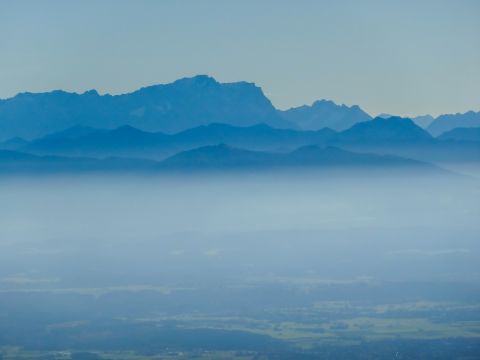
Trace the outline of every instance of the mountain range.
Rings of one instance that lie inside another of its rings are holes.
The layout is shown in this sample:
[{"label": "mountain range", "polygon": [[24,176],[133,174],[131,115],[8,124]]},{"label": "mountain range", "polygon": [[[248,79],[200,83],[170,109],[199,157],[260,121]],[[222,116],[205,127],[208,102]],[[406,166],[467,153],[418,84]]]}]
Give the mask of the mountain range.
[{"label": "mountain range", "polygon": [[[435,119],[433,116],[426,114],[428,115],[423,115],[412,117],[411,119],[415,124],[424,129],[427,129],[428,127]],[[396,115],[386,114],[388,113],[383,113],[376,116],[382,118],[387,119],[391,117],[396,117]]]},{"label": "mountain range", "polygon": [[398,157],[352,152],[333,147],[322,148],[315,146],[305,146],[288,153],[278,153],[254,151],[232,147],[224,144],[202,147],[178,153],[162,161],[126,158],[111,158],[100,159],[81,157],[39,156],[10,150],[0,150],[0,174],[36,174],[99,172],[145,172],[149,173],[174,172],[246,170],[258,171],[263,170],[274,170],[305,169],[317,170],[326,169],[350,169],[354,167],[365,169],[408,169],[432,173],[446,173],[445,171],[430,164]]},{"label": "mountain range", "polygon": [[179,153],[161,162],[161,169],[196,169],[206,170],[213,169],[240,169],[245,168],[249,169],[294,168],[310,168],[314,169],[329,168],[349,168],[353,167],[372,168],[382,167],[397,168],[401,167],[416,168],[423,170],[439,170],[432,165],[398,157],[373,154],[349,152],[335,147],[304,146],[287,153],[279,153],[259,152],[236,148],[223,144],[213,146],[207,146]]},{"label": "mountain range", "polygon": [[411,120],[396,117],[387,119],[378,118],[372,121],[358,123],[349,129],[339,132],[326,128],[315,131],[306,131],[274,128],[265,124],[241,127],[217,123],[193,128],[174,134],[168,134],[160,132],[148,132],[126,125],[112,130],[98,129],[81,126],[77,126],[36,139],[30,142],[19,139],[15,141],[10,140],[0,145],[5,149],[16,149],[30,153],[41,155],[87,156],[97,157],[114,156],[138,156],[158,159],[177,152],[198,147],[223,143],[252,150],[269,151],[288,151],[305,145],[382,145],[426,143],[435,141],[429,133],[415,125]]},{"label": "mountain range", "polygon": [[471,128],[480,127],[480,112],[469,111],[462,114],[459,113],[455,114],[447,114],[438,116],[427,128],[427,129],[432,135],[437,136],[448,131],[452,130],[456,128]]},{"label": "mountain range", "polygon": [[304,105],[299,107],[292,108],[285,111],[280,111],[280,114],[291,123],[297,125],[300,129],[307,130],[318,130],[324,128],[328,128],[340,131],[345,130],[360,122],[371,120],[373,118],[356,105],[349,107],[345,105],[338,105],[331,101],[325,100],[315,101],[311,106]]},{"label": "mountain range", "polygon": [[315,131],[308,131],[273,128],[264,124],[242,127],[216,123],[190,129],[174,134],[168,134],[160,132],[147,132],[127,125],[111,130],[77,126],[33,140],[29,142],[18,138],[0,144],[0,149],[15,150],[36,155],[65,156],[100,158],[113,157],[130,157],[154,160],[162,160],[179,152],[206,146],[225,144],[233,147],[257,151],[284,153],[292,151],[300,147],[315,145],[321,147],[335,146],[346,150],[395,155],[425,161],[435,162],[442,159],[452,161],[466,159],[475,161],[480,160],[480,142],[473,141],[471,136],[464,139],[457,135],[453,143],[450,138],[434,138],[428,132],[414,124],[410,119],[392,117],[387,119],[377,118],[370,121],[361,122],[344,131],[339,132],[326,128]]},{"label": "mountain range", "polygon": [[[177,152],[202,146],[224,143],[253,150],[266,150],[275,151],[290,150],[300,146],[312,144],[326,144],[338,134],[331,129],[323,129],[315,132],[273,128],[265,124],[261,124],[248,127],[238,127],[230,125],[214,123],[209,125],[192,128],[176,134],[167,134],[159,132],[152,133],[143,131],[127,125],[111,130],[103,130],[80,127],[74,127],[60,133],[55,133],[23,144],[15,149],[41,155],[88,156],[96,157],[115,156],[137,156],[156,159],[161,159]],[[13,149],[9,141],[7,149]]]},{"label": "mountain range", "polygon": [[[245,82],[221,83],[206,75],[200,75],[189,78],[183,78],[171,83],[145,87],[133,92],[119,95],[101,95],[94,89],[81,94],[67,92],[60,90],[43,93],[21,93],[12,98],[0,100],[0,141],[16,137],[29,140],[76,126],[87,128],[113,129],[126,125],[150,132],[175,133],[200,126],[219,123],[240,127],[246,127],[261,124],[280,129],[305,130],[314,131],[327,128],[337,131],[343,131],[359,123],[371,121],[372,117],[358,106],[338,105],[331,101],[325,100],[316,101],[310,106],[305,105],[282,111],[275,108],[260,88],[253,83]],[[457,127],[480,127],[480,112],[471,111],[464,114],[441,115],[435,119],[429,115],[412,118],[415,123],[435,136]],[[391,117],[385,113],[380,117]]]},{"label": "mountain range", "polygon": [[[458,128],[476,128],[480,127],[480,112],[469,111],[465,113],[445,114],[435,117],[428,115],[412,117],[411,120],[420,127],[426,129],[431,134],[436,137],[451,130]],[[386,118],[394,117],[394,115],[387,114],[381,114],[377,117]]]},{"label": "mountain range", "polygon": [[456,128],[441,134],[437,139],[444,140],[450,140],[460,142],[480,142],[480,127],[473,127],[471,128]]},{"label": "mountain range", "polygon": [[[458,128],[476,128],[480,127],[480,112],[469,111],[465,113],[445,114],[435,117],[429,115],[425,115],[413,117],[411,119],[415,124],[422,128],[427,130],[431,134],[436,137],[448,131]],[[397,116],[389,114],[383,113],[377,116],[386,119]]]},{"label": "mountain range", "polygon": [[37,171],[137,171],[184,170],[203,169],[320,167],[331,166],[392,166],[420,164],[420,168],[428,165],[424,163],[480,162],[480,113],[470,112],[463,114],[443,115],[434,119],[428,115],[411,119],[387,115],[373,118],[358,106],[339,105],[327,100],[316,101],[310,106],[302,106],[283,111],[275,108],[259,87],[248,82],[220,83],[208,76],[202,75],[181,79],[169,84],[151,86],[123,95],[100,95],[94,90],[80,94],[57,91],[36,94],[22,93],[12,98],[0,101],[0,165],[2,172]]},{"label": "mountain range", "polygon": [[239,126],[246,126],[262,123],[278,128],[295,127],[280,115],[263,93],[261,89],[252,83],[242,82],[221,84],[211,77],[203,75],[181,79],[169,84],[149,86],[128,94],[116,95],[100,95],[94,90],[81,94],[64,92],[59,90],[46,93],[22,93],[12,98],[0,101],[0,134],[4,139],[15,136],[30,138],[36,137],[77,125],[110,129],[125,125],[130,125],[146,131],[176,132],[202,125],[218,122]]}]

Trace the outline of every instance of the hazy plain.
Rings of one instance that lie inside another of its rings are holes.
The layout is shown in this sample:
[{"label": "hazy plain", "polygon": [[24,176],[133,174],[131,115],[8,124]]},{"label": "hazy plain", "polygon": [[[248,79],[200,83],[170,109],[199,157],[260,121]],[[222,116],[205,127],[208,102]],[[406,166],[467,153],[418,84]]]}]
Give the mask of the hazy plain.
[{"label": "hazy plain", "polygon": [[[77,333],[67,342],[65,332],[56,333],[52,329],[74,328],[76,332],[101,320],[155,321],[157,326],[174,323],[176,328],[235,329],[287,342],[296,348],[314,348],[324,339],[381,338],[417,337],[448,338],[455,334],[462,339],[477,336],[480,328],[479,307],[480,301],[479,182],[471,178],[451,176],[442,177],[404,173],[380,174],[346,172],[333,174],[307,172],[295,174],[227,174],[179,176],[75,176],[4,178],[0,181],[0,313],[5,333],[12,335],[0,344],[47,350],[68,348],[117,350],[119,340],[111,346],[90,343]],[[216,334],[213,349],[230,349]],[[48,335],[48,339],[38,343],[25,343],[27,333],[38,339]],[[353,335],[343,328],[349,321],[359,327]],[[377,318],[387,316],[380,309],[389,309],[388,324]],[[438,317],[451,311],[440,328]],[[108,328],[112,333],[123,327],[109,323]],[[85,328],[85,335],[101,330]],[[237,343],[232,349],[245,349]]]},{"label": "hazy plain", "polygon": [[0,184],[0,209],[1,283],[3,288],[24,284],[45,284],[49,278],[55,286],[81,286],[119,284],[161,284],[178,278],[187,282],[193,279],[215,279],[219,277],[244,278],[248,276],[309,276],[318,278],[351,280],[357,278],[384,279],[431,279],[478,280],[478,237],[480,226],[479,185],[473,180],[396,174],[371,177],[352,173],[329,177],[324,174],[307,173],[294,175],[232,175],[173,177],[49,177],[4,179]]}]

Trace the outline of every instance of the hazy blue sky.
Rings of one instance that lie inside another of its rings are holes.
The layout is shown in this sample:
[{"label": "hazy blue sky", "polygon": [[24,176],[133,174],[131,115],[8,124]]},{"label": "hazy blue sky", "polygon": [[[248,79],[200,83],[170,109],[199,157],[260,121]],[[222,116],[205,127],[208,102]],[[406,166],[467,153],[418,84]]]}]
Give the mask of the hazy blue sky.
[{"label": "hazy blue sky", "polygon": [[200,1],[118,1],[42,1],[0,0],[0,98],[10,97],[21,91],[42,91],[60,88],[77,91],[95,88],[101,92],[122,93],[150,84],[169,82],[178,78],[198,74],[209,74],[223,82],[245,80],[257,83],[277,107],[286,108],[325,98],[341,103],[358,104],[372,114],[383,112],[406,115],[429,113],[435,114],[480,109],[480,1],[473,0],[359,1],[282,1],[278,0]]}]

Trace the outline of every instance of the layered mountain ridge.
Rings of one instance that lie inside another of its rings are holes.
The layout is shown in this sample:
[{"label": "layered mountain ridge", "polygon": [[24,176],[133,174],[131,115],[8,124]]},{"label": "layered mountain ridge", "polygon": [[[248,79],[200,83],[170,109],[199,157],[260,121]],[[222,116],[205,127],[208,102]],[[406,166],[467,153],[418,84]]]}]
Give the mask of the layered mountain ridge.
[{"label": "layered mountain ridge", "polygon": [[[144,87],[132,92],[118,95],[100,95],[95,89],[80,94],[58,90],[42,93],[21,93],[11,98],[0,100],[0,142],[15,137],[29,140],[72,127],[112,129],[127,125],[146,131],[172,133],[214,123],[221,123],[239,127],[245,127],[262,124],[281,129],[308,130],[315,131],[326,127],[336,131],[343,131],[359,123],[371,121],[372,117],[358,106],[338,105],[330,100],[317,100],[311,106],[305,105],[282,111],[275,108],[259,86],[249,82],[221,83],[208,75],[198,75],[193,77],[180,79],[168,84],[161,84]],[[464,114],[454,114],[442,115],[436,118],[426,115],[412,118],[415,123],[435,136],[458,127],[480,127],[480,112],[470,111]],[[383,113],[380,117],[391,117]]]}]

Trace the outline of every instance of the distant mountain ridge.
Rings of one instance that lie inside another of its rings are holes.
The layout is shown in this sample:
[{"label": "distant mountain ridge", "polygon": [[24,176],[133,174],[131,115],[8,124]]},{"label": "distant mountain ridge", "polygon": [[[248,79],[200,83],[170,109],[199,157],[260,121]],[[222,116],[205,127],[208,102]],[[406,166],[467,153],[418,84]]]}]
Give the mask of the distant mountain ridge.
[{"label": "distant mountain ridge", "polygon": [[[328,100],[317,100],[311,106],[305,105],[282,111],[275,108],[260,88],[253,83],[245,82],[221,83],[206,74],[180,79],[168,84],[152,85],[129,93],[118,95],[100,95],[97,91],[92,90],[79,94],[58,90],[42,93],[21,93],[11,98],[0,100],[0,142],[15,138],[10,145],[3,143],[3,147],[16,146],[20,138],[29,140],[67,129],[72,132],[69,136],[82,137],[96,129],[110,130],[126,125],[148,132],[178,133],[186,130],[217,123],[240,127],[248,127],[265,123],[272,128],[311,131],[328,128],[339,132],[344,131],[355,125],[372,121],[372,117],[357,105],[349,106],[336,104]],[[458,127],[480,127],[480,112],[469,111],[463,114],[447,114],[434,118],[429,115],[414,117],[412,121],[435,136]],[[379,117],[392,117],[386,113]],[[60,137],[64,137],[68,134],[56,134]]]},{"label": "distant mountain ridge", "polygon": [[263,170],[301,168],[310,169],[335,168],[348,169],[353,167],[372,168],[407,168],[425,171],[443,172],[444,171],[430,164],[398,157],[352,152],[333,147],[322,148],[315,146],[306,146],[287,153],[276,153],[252,151],[233,147],[224,144],[202,147],[178,153],[160,162],[141,159],[113,158],[100,159],[72,157],[46,156],[38,156],[20,152],[4,150],[0,150],[0,174],[34,174],[96,172],[143,172],[156,173],[164,171],[204,171],[217,170],[221,171],[234,170]]},{"label": "distant mountain ridge", "polygon": [[[134,156],[159,159],[177,152],[197,147],[222,143],[254,150],[289,150],[303,145],[319,143],[326,143],[338,134],[326,128],[316,132],[302,132],[294,130],[272,128],[268,125],[262,124],[245,127],[236,127],[231,125],[214,123],[209,125],[193,128],[172,135],[159,132],[152,133],[143,131],[127,125],[111,130],[101,130],[73,138],[66,136],[59,136],[55,133],[38,139],[17,148],[19,150],[41,155],[88,156],[98,157],[111,156]],[[71,132],[68,128],[65,132]]]},{"label": "distant mountain ridge", "polygon": [[223,143],[233,147],[256,151],[286,153],[298,148],[311,145],[322,147],[334,146],[347,150],[396,155],[429,162],[440,160],[458,161],[459,160],[480,161],[480,142],[464,141],[459,140],[454,143],[440,139],[433,138],[429,133],[414,124],[411,120],[394,117],[386,120],[379,118],[357,124],[351,128],[342,132],[337,132],[327,128],[316,131],[305,131],[273,128],[264,124],[242,127],[217,123],[190,129],[174,134],[167,134],[159,132],[146,132],[127,125],[111,130],[76,127],[48,135],[30,142],[18,142],[16,147],[14,142],[0,143],[0,149],[15,150],[38,155],[88,157],[99,158],[114,157],[141,158],[153,160],[161,160],[180,152],[206,146],[211,146]]},{"label": "distant mountain ridge", "polygon": [[[425,129],[434,121],[434,117],[430,115],[426,114],[428,115],[422,115],[409,118],[415,123],[415,124],[424,129]],[[377,116],[377,117],[385,119],[387,119],[391,117],[396,117],[398,116],[389,114],[385,113],[382,113]]]},{"label": "distant mountain ridge", "polygon": [[315,145],[324,146],[333,145],[343,147],[347,145],[368,146],[377,145],[426,143],[434,141],[430,134],[415,125],[411,120],[400,118],[381,119],[377,118],[371,121],[358,123],[351,128],[342,132],[337,132],[327,128],[316,131],[304,131],[285,129],[278,129],[262,124],[246,127],[237,127],[225,124],[213,124],[198,127],[174,134],[156,133],[145,132],[130,126],[123,126],[113,130],[97,130],[89,128],[76,127],[45,136],[17,148],[19,150],[41,155],[52,155],[97,157],[114,156],[142,157],[158,159],[171,155],[177,152],[198,147],[223,143],[233,146],[252,150],[286,152],[302,146]]},{"label": "distant mountain ridge", "polygon": [[249,168],[253,169],[264,168],[311,168],[334,167],[382,167],[386,166],[391,167],[405,166],[427,168],[432,165],[398,157],[352,152],[333,147],[321,148],[317,146],[305,146],[288,153],[278,153],[258,152],[231,147],[224,144],[212,146],[208,146],[182,152],[167,159],[161,163],[161,168],[170,169],[181,169],[185,170],[200,169],[204,170],[215,169]]},{"label": "distant mountain ridge", "polygon": [[444,160],[479,161],[480,142],[466,142],[436,139],[408,119],[392,117],[387,119],[378,118],[357,124],[342,132],[337,132],[327,128],[316,131],[304,131],[273,128],[264,124],[242,127],[223,124],[212,124],[187,130],[174,134],[167,134],[160,132],[146,132],[128,125],[111,130],[87,128],[77,126],[51,134],[23,145],[19,140],[19,148],[14,151],[1,150],[0,167],[3,172],[41,171],[138,171],[179,170],[183,171],[216,169],[247,168],[252,169],[317,167],[418,165],[419,161]]},{"label": "distant mountain ridge", "polygon": [[434,120],[428,127],[427,129],[432,135],[437,136],[448,131],[452,130],[456,128],[471,128],[480,127],[480,112],[469,111],[465,113],[449,114],[441,115]]},{"label": "distant mountain ridge", "polygon": [[370,120],[373,118],[356,105],[349,107],[345,105],[336,105],[333,101],[325,100],[319,100],[314,102],[311,106],[305,105],[278,112],[287,120],[296,125],[301,129],[306,130],[318,130],[324,128],[329,128],[333,130],[340,131],[345,130],[358,123]]},{"label": "distant mountain ridge", "polygon": [[468,141],[469,142],[480,142],[480,127],[475,127],[473,128],[456,128],[441,134],[437,139],[444,140],[448,140],[464,142]]},{"label": "distant mountain ridge", "polygon": [[420,142],[429,142],[433,140],[432,136],[426,131],[418,126],[410,119],[398,117],[391,117],[387,119],[377,117],[371,121],[359,123],[341,133],[341,137],[344,142],[354,142],[367,145],[371,144],[372,142],[377,144],[386,143],[405,143],[414,144]]},{"label": "distant mountain ridge", "polygon": [[145,131],[173,133],[200,126],[215,123],[222,123],[242,127],[260,124],[266,124],[275,128],[314,130],[325,128],[342,131],[359,122],[370,120],[371,116],[357,106],[338,105],[331,101],[325,100],[317,100],[310,106],[302,106],[283,111],[276,109],[258,86],[248,82],[220,83],[208,75],[198,75],[193,77],[180,79],[168,84],[154,85],[142,88],[133,92],[119,95],[101,95],[93,89],[80,94],[58,90],[42,93],[21,93],[12,98],[0,100],[0,141],[17,136],[29,139],[36,138],[71,127],[112,129],[125,125],[129,125]]},{"label": "distant mountain ridge", "polygon": [[262,123],[279,128],[285,128],[293,126],[279,114],[259,87],[252,83],[243,82],[229,83],[220,83],[205,74],[193,77],[181,79],[169,84],[149,86],[127,94],[117,95],[100,95],[94,90],[81,94],[64,92],[59,90],[46,93],[22,93],[10,99],[0,100],[0,136],[5,139],[15,136],[34,138],[77,125],[87,127],[111,129],[124,125],[129,125],[148,131],[178,132],[190,128],[217,122],[240,126],[247,126]]},{"label": "distant mountain ridge", "polygon": [[127,159],[117,158],[97,159],[81,157],[39,156],[16,151],[0,150],[0,174],[38,174],[90,172],[94,171],[101,172],[122,171],[120,172],[133,171],[152,171],[157,164],[155,161],[140,159]]}]

